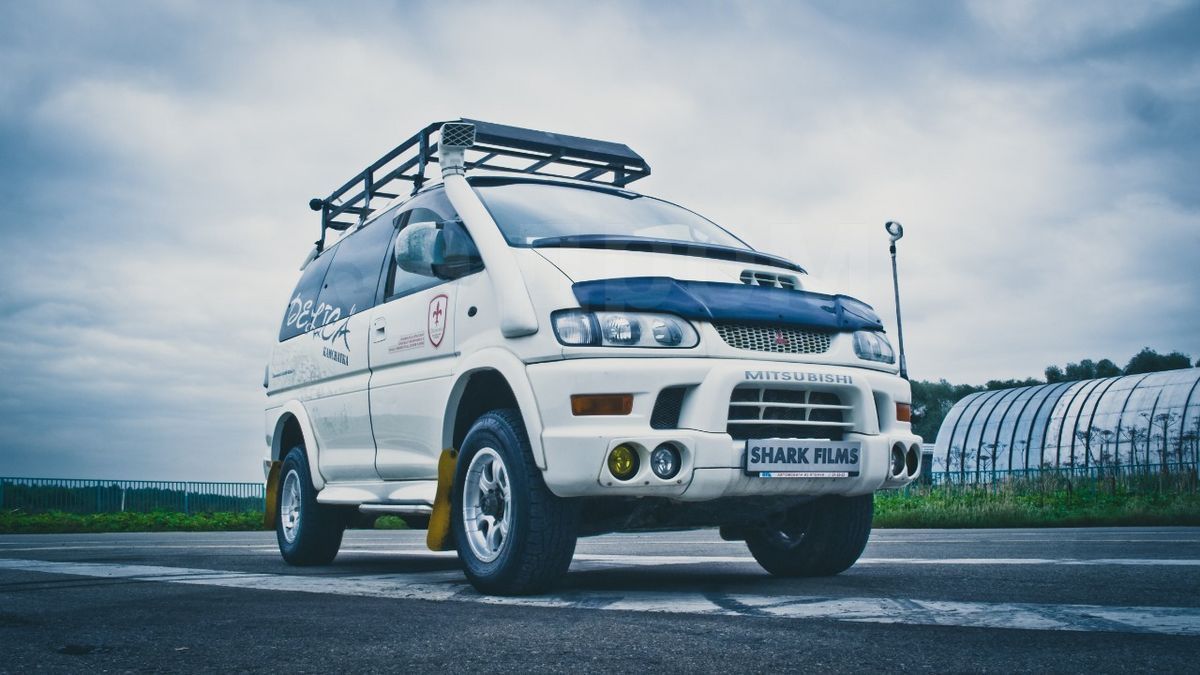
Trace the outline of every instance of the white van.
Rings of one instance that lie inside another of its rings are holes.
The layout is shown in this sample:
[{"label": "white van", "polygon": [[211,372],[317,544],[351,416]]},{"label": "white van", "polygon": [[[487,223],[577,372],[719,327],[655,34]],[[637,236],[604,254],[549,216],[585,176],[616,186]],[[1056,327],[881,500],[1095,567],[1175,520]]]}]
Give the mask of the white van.
[{"label": "white van", "polygon": [[[568,570],[577,537],[610,532],[718,527],[726,539],[743,540],[766,571],[785,576],[836,575],[856,562],[870,534],[873,491],[905,485],[920,473],[920,439],[910,431],[910,385],[900,375],[882,323],[871,307],[850,297],[807,291],[804,270],[793,262],[754,250],[731,232],[681,206],[627,190],[628,184],[651,173],[645,161],[625,145],[468,120],[430,125],[311,207],[322,212],[321,236],[287,305],[265,377],[268,510],[284,560],[297,565],[328,564],[336,556],[345,527],[361,515],[400,514],[413,526],[426,527],[431,550],[456,550],[467,578],[481,592],[511,594],[543,591]],[[442,182],[426,181],[431,162],[439,165]],[[336,244],[326,245],[328,230],[344,232]]]}]

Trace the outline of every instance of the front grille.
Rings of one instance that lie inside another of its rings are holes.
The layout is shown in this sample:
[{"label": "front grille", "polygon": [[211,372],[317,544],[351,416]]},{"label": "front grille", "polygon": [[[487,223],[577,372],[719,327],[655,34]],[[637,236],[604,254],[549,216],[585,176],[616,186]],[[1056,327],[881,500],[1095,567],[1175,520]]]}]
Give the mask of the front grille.
[{"label": "front grille", "polygon": [[830,440],[842,440],[845,430],[854,427],[847,419],[851,406],[844,405],[839,396],[834,392],[770,388],[753,385],[742,385],[733,390],[729,407],[727,431],[736,440],[775,438],[814,438]]},{"label": "front grille", "polygon": [[830,347],[832,338],[830,333],[787,327],[777,327],[735,323],[713,323],[715,328],[725,342],[734,348],[753,351],[800,354],[818,354],[826,352]]},{"label": "front grille", "polygon": [[684,395],[688,387],[677,386],[663,389],[658,395],[650,419],[650,424],[653,429],[674,429],[678,428]]}]

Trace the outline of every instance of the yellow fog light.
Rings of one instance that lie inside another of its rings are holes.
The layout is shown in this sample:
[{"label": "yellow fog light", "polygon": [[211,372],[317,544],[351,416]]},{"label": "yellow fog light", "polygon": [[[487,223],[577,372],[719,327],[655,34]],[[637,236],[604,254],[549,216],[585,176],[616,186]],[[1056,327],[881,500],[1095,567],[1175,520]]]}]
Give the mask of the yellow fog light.
[{"label": "yellow fog light", "polygon": [[616,479],[624,481],[630,479],[637,473],[640,463],[638,453],[633,446],[626,444],[620,444],[611,451],[607,460],[607,465],[609,470]]}]

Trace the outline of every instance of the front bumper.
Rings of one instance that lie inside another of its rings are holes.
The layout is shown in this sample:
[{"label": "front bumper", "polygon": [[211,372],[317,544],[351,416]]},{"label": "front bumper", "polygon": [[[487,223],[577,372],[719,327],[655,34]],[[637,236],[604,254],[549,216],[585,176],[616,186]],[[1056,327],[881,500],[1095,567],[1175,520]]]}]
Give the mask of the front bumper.
[{"label": "front bumper", "polygon": [[[888,373],[856,368],[745,359],[695,358],[592,358],[529,365],[526,370],[536,395],[543,428],[540,441],[547,465],[543,477],[549,489],[560,497],[611,496],[655,496],[687,501],[703,501],[726,497],[781,495],[859,495],[909,483],[919,471],[920,466],[892,475],[890,458],[894,445],[908,450],[922,441],[911,432],[910,424],[895,421],[895,403],[911,401],[908,382]],[[808,389],[835,393],[849,407],[844,420],[850,423],[843,440],[862,442],[860,475],[846,478],[763,478],[747,475],[743,469],[746,441],[734,439],[726,430],[732,389],[742,384],[799,390]],[[635,398],[631,415],[574,417],[569,406],[571,394],[631,393]],[[688,387],[675,429],[652,429],[650,419],[659,391],[669,387]],[[618,481],[607,470],[605,458],[621,442],[633,445],[642,457],[641,468],[631,480]],[[678,475],[664,481],[653,474],[646,459],[653,448],[669,440],[681,449],[682,465]]]}]

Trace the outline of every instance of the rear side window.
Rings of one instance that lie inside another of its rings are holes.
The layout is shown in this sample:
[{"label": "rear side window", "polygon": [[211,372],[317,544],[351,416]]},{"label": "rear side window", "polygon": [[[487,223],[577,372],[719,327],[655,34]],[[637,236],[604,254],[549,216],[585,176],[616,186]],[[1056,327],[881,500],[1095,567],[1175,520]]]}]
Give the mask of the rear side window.
[{"label": "rear side window", "polygon": [[290,300],[280,331],[279,340],[283,341],[374,306],[385,259],[394,229],[391,225],[393,214],[386,214],[373,223],[338,242],[305,269]]},{"label": "rear side window", "polygon": [[392,224],[392,213],[382,216],[363,229],[352,234],[340,241],[336,247],[336,254],[323,283],[318,302],[319,315],[313,328],[347,317],[374,306],[385,261],[392,238],[396,231]]},{"label": "rear side window", "polygon": [[329,250],[308,265],[305,269],[292,295],[285,313],[279,336],[280,342],[303,333],[316,326],[314,313],[317,308],[319,295],[335,251]]}]

